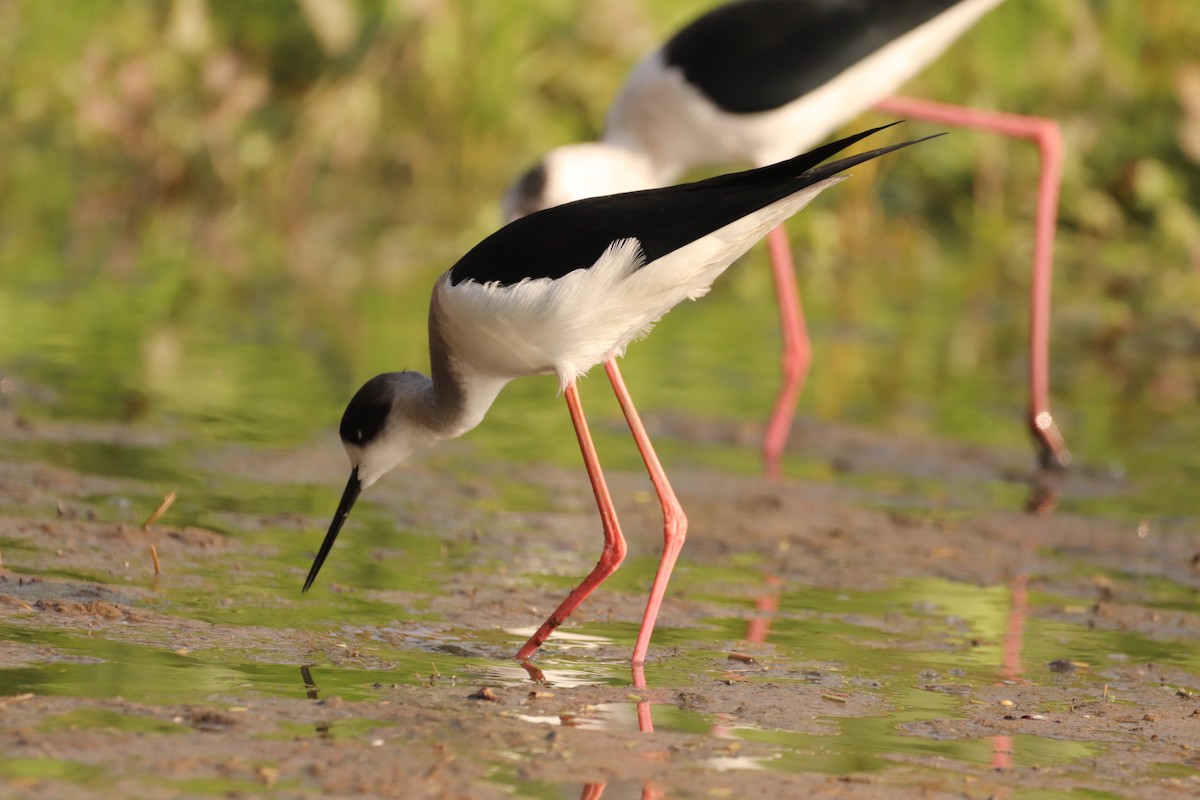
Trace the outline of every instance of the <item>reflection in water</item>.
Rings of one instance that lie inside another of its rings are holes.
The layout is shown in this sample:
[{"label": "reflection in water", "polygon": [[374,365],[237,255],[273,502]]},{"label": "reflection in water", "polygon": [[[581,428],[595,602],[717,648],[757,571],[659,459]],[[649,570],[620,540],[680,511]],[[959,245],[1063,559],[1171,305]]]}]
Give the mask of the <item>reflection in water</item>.
[{"label": "reflection in water", "polygon": [[1001,678],[1006,681],[1018,681],[1022,672],[1021,659],[1025,621],[1027,613],[1028,573],[1022,570],[1014,577],[1010,590],[1010,609],[1004,644],[1001,668]]},{"label": "reflection in water", "polygon": [[[318,700],[319,689],[311,673],[309,665],[302,665],[300,668],[301,677],[306,690],[306,698],[312,700]],[[320,739],[332,739],[331,724],[327,721],[319,721],[314,726],[314,730]]]},{"label": "reflection in water", "polygon": [[[1007,683],[1019,681],[1022,673],[1021,656],[1028,605],[1028,573],[1023,566],[1014,577],[1009,587],[1008,607],[998,673],[1001,681]],[[768,573],[763,576],[765,591],[755,598],[755,614],[747,622],[744,639],[755,644],[765,643],[770,635],[772,615],[778,610],[783,579]],[[1009,735],[988,736],[992,744],[991,766],[996,769],[1012,768],[1015,749],[1014,737]],[[725,768],[760,769],[765,767],[761,759],[736,758],[721,765]],[[736,736],[735,732],[718,721],[710,728],[710,735],[729,739]]]},{"label": "reflection in water", "polygon": [[318,688],[313,679],[311,674],[310,667],[303,664],[300,668],[301,675],[306,691],[306,695],[307,699],[318,700]]},{"label": "reflection in water", "polygon": [[[654,731],[650,708],[650,701],[644,696],[637,704],[637,716],[639,732],[650,733]],[[581,791],[580,800],[598,800],[604,793],[607,783],[586,783]],[[666,796],[663,791],[655,787],[651,781],[645,781],[642,787],[641,800],[658,800]],[[631,668],[633,685],[635,689],[647,689],[644,671],[644,664],[634,663]],[[646,757],[652,758],[654,754],[642,754]]]},{"label": "reflection in water", "polygon": [[[1009,587],[1008,606],[998,672],[999,678],[1005,682],[1018,681],[1022,672],[1021,656],[1028,605],[1028,573],[1023,567],[1014,577]],[[744,639],[755,644],[765,643],[770,635],[773,614],[778,610],[784,581],[778,576],[768,573],[763,576],[764,591],[755,600],[755,615],[748,619]],[[706,762],[708,766],[727,769],[769,769],[774,765],[787,770],[791,759],[785,756],[773,759],[739,757]],[[990,766],[995,769],[1010,769],[1014,765],[1015,738],[1007,734],[988,737],[991,743]],[[654,732],[650,700],[644,697],[636,705],[638,729],[644,733]],[[709,728],[710,735],[721,738],[746,738],[748,731],[738,731],[725,726],[718,718]],[[606,783],[591,783],[584,786],[580,796],[581,800],[601,798],[606,787]],[[803,760],[801,742],[818,740],[825,737],[805,735],[783,737],[793,740],[793,756]],[[895,719],[887,720],[858,720],[863,725],[882,724],[886,732],[872,730],[889,738],[894,735]],[[633,685],[636,689],[647,689],[643,665],[634,665],[632,669]],[[642,800],[664,797],[664,792],[647,780],[642,787]],[[521,664],[533,681],[543,683],[546,679],[544,673],[532,664]],[[861,735],[848,738],[861,740],[865,753],[873,759],[878,753],[871,753],[870,736]],[[866,729],[847,721],[843,728],[844,735],[853,729],[865,735]],[[919,744],[905,742],[911,747],[899,748],[900,752],[923,751]],[[978,752],[976,759],[965,758],[969,761],[986,759],[984,752]],[[784,742],[778,737],[761,737],[765,741]],[[820,753],[831,754],[818,747],[812,751],[821,759]],[[893,741],[886,749],[896,749]],[[949,755],[939,748],[940,754]]]},{"label": "reflection in water", "polygon": [[[763,580],[766,590],[754,599],[756,614],[747,621],[744,638],[748,643],[761,644],[766,642],[769,635],[772,617],[778,611],[780,594],[784,582],[782,578],[770,573],[763,573]],[[729,738],[733,735],[726,726],[718,721],[711,727],[710,734],[718,738]],[[733,765],[711,763],[716,768],[729,768]],[[743,763],[740,768],[755,768],[758,766],[746,767]],[[739,763],[747,759],[737,759]]]},{"label": "reflection in water", "polygon": [[[1115,650],[1196,671],[1198,665],[1192,653],[1133,634],[1087,629],[1072,621],[1038,619],[1023,642],[1030,599],[1026,571],[1019,571],[1008,587],[980,587],[933,579],[903,581],[882,590],[839,592],[788,586],[754,568],[694,566],[683,575],[685,587],[717,587],[761,581],[749,620],[732,612],[742,601],[716,588],[710,596],[731,610],[702,627],[662,631],[678,652],[653,667],[659,688],[681,686],[695,674],[714,670],[714,662],[735,638],[769,642],[781,665],[820,662],[842,666],[878,684],[867,691],[892,704],[893,710],[871,718],[828,719],[829,732],[805,733],[750,726],[648,697],[644,669],[633,670],[631,682],[640,700],[600,705],[582,727],[593,725],[624,732],[670,731],[698,735],[723,723],[731,740],[762,743],[753,756],[702,763],[702,767],[841,774],[887,769],[889,755],[905,758],[940,757],[975,766],[1060,765],[1093,753],[1089,744],[1021,735],[944,741],[906,732],[906,724],[961,714],[961,701],[913,684],[912,677],[925,670],[959,670],[975,683],[1021,679],[1023,660],[1045,661],[1058,656],[1095,660]],[[230,640],[222,647],[165,652],[159,647],[118,642],[82,633],[12,627],[0,632],[0,643],[52,647],[62,661],[0,668],[0,692],[98,697],[121,696],[147,702],[202,702],[235,694],[318,698],[335,694],[352,700],[377,697],[369,682],[386,678],[360,666],[305,666],[262,663],[279,655],[254,639],[240,649]],[[532,680],[565,686],[629,684],[625,665],[602,660],[597,652],[621,646],[633,634],[628,623],[593,623],[584,634],[564,631],[561,650],[575,652],[564,660],[545,659],[545,668],[466,655],[455,656],[450,670],[465,669],[511,685]],[[413,623],[401,650],[375,644],[392,665],[386,670],[387,681],[424,682],[430,658],[445,658],[438,641],[467,634]],[[958,641],[968,628],[984,645],[966,648],[913,646],[873,623],[885,608],[929,631],[932,640]],[[244,618],[262,626],[283,628],[295,608],[273,602],[239,602],[233,610],[247,609]],[[339,594],[328,613],[331,619],[361,614],[361,600]],[[357,735],[353,719],[316,729],[319,736]],[[1186,588],[1163,582],[1159,594],[1179,605],[1192,596]],[[201,606],[199,594],[175,593],[174,600],[185,610]],[[648,782],[642,789],[645,797],[661,797],[660,790]],[[831,681],[842,680],[835,666],[823,670]],[[585,796],[599,797],[604,788],[596,783]],[[23,615],[21,625],[46,624]],[[497,644],[508,641],[503,631],[495,632]],[[311,723],[300,735],[313,736]]]},{"label": "reflection in water", "polygon": [[1025,502],[1025,510],[1030,513],[1037,514],[1048,514],[1055,510],[1058,504],[1060,488],[1066,474],[1066,469],[1055,467],[1041,467],[1033,475],[1029,482],[1030,489]]},{"label": "reflection in water", "polygon": [[[1002,682],[1017,682],[1022,672],[1021,655],[1027,611],[1028,583],[1028,573],[1022,567],[1012,580],[1010,591],[1010,603],[999,674]],[[1012,735],[1005,734],[990,737],[993,744],[993,752],[991,766],[996,769],[1007,769],[1012,767],[1015,747]]]},{"label": "reflection in water", "polygon": [[768,573],[763,575],[763,582],[768,588],[764,593],[755,598],[755,610],[759,613],[748,621],[745,638],[749,642],[759,644],[765,643],[770,630],[771,616],[778,610],[780,589],[784,581],[778,576]]}]

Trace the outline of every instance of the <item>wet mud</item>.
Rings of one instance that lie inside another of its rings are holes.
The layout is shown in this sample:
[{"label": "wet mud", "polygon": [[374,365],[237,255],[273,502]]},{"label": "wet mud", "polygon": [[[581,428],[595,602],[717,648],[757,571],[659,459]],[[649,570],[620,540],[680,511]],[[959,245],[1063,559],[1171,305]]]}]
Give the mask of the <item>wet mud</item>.
[{"label": "wet mud", "polygon": [[[1138,521],[997,508],[995,499],[1048,485],[1066,498],[1131,490],[1101,473],[1032,476],[1022,451],[1000,454],[947,442],[907,439],[805,422],[793,446],[827,458],[833,479],[770,481],[686,464],[670,470],[692,524],[642,677],[626,664],[660,543],[661,517],[643,474],[619,469],[608,476],[631,549],[626,567],[583,606],[526,671],[508,657],[597,557],[600,536],[582,471],[558,466],[473,463],[469,443],[416,463],[375,489],[310,594],[298,592],[342,480],[343,457],[332,440],[286,451],[216,448],[192,453],[179,471],[194,476],[159,523],[141,526],[174,479],[71,466],[67,459],[13,458],[0,462],[0,750],[0,793],[16,797],[740,797],[1193,797],[1200,793],[1200,533],[1194,520]],[[17,426],[5,421],[6,442],[129,443],[122,429]],[[745,429],[661,417],[652,421],[660,437],[686,436],[734,447],[753,443]],[[170,442],[150,436],[138,445],[152,451]],[[915,480],[938,488],[922,496]],[[151,544],[162,566],[154,576]]]}]

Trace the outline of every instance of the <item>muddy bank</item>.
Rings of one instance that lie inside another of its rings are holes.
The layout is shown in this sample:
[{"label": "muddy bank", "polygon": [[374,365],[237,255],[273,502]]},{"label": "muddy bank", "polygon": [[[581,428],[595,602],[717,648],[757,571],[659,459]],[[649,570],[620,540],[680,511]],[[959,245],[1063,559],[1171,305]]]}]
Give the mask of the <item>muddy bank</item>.
[{"label": "muddy bank", "polygon": [[[283,510],[261,498],[335,492],[345,465],[329,442],[286,452],[226,450],[196,453],[193,468],[210,482],[209,524],[139,524],[165,487],[152,480],[101,475],[38,461],[0,462],[0,582],[3,784],[10,797],[142,796],[596,797],[665,796],[997,797],[1089,791],[1127,797],[1193,797],[1200,789],[1200,614],[1196,613],[1198,538],[1188,521],[1152,524],[988,508],[986,484],[1025,479],[1008,458],[935,442],[886,441],[887,463],[865,463],[870,434],[839,468],[909,471],[955,486],[953,497],[922,503],[847,482],[769,481],[685,466],[672,474],[692,523],[684,560],[668,598],[641,689],[624,667],[657,551],[660,518],[641,474],[619,471],[609,477],[630,543],[629,575],[598,592],[537,660],[542,681],[506,658],[594,559],[599,543],[586,480],[566,468],[493,464],[455,470],[468,451],[408,468],[401,484],[375,493],[324,584],[302,598],[297,590],[327,520],[313,502],[311,513]],[[358,563],[396,563],[400,572],[357,583],[345,579]],[[1086,474],[1061,478],[1060,491],[1098,491],[1108,479]],[[538,486],[539,495],[513,507],[497,487],[507,484]],[[253,480],[261,494],[233,503],[224,487]],[[199,517],[194,488],[181,494],[177,518]],[[388,534],[363,550],[372,526]],[[149,545],[164,564],[154,579]]]}]

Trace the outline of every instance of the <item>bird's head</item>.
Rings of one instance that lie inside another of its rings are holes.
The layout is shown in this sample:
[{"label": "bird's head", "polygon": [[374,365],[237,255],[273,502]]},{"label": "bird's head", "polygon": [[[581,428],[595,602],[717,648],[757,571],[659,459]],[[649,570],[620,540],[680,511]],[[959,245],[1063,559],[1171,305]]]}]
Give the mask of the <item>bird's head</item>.
[{"label": "bird's head", "polygon": [[429,379],[417,373],[407,371],[381,374],[366,382],[352,398],[343,415],[339,430],[343,445],[351,462],[351,474],[334,517],[304,585],[305,592],[312,584],[360,493],[405,459],[416,449],[432,444],[435,438],[421,422],[423,409],[428,407],[428,396],[433,387]]},{"label": "bird's head", "polygon": [[509,222],[544,209],[583,199],[656,187],[658,182],[646,160],[632,151],[601,142],[589,142],[562,146],[551,151],[513,183],[505,195],[503,203],[504,222]]}]

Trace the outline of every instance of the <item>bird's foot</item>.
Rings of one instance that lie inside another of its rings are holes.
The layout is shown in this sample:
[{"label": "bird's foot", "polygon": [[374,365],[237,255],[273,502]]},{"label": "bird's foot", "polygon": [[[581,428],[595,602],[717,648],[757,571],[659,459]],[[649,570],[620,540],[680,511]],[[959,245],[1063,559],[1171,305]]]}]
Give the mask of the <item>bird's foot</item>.
[{"label": "bird's foot", "polygon": [[1072,456],[1058,427],[1048,411],[1042,411],[1033,415],[1030,421],[1030,430],[1035,442],[1039,466],[1044,470],[1062,471],[1068,469],[1073,461]]},{"label": "bird's foot", "polygon": [[1065,471],[1071,466],[1072,456],[1058,427],[1047,410],[1030,415],[1030,430],[1034,439],[1039,469],[1030,482],[1030,494],[1026,500],[1025,511],[1036,514],[1047,514],[1056,509],[1060,487]]},{"label": "bird's foot", "polygon": [[520,665],[528,673],[531,682],[539,684],[546,684],[547,682],[544,673],[527,659],[517,657],[516,659]]}]

